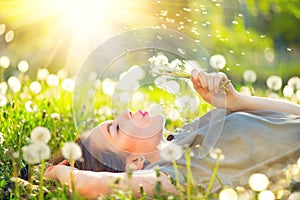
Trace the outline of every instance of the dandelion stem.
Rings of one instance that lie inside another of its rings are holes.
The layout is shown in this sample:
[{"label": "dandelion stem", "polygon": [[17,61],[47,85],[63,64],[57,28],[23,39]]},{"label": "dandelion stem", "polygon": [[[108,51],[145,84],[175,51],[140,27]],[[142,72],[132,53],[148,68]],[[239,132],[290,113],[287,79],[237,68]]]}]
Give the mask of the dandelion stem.
[{"label": "dandelion stem", "polygon": [[40,180],[39,187],[39,200],[43,200],[44,198],[43,186],[44,184],[44,177],[45,165],[45,161],[43,160],[42,159],[41,166]]},{"label": "dandelion stem", "polygon": [[217,158],[216,161],[215,167],[214,167],[212,175],[208,186],[206,191],[204,199],[207,199],[209,195],[215,179],[217,175],[217,173],[219,166],[219,158]]},{"label": "dandelion stem", "polygon": [[179,170],[176,162],[175,160],[172,162],[175,174],[176,182],[176,186],[179,191],[180,199],[184,199],[183,198],[182,188],[180,183]]},{"label": "dandelion stem", "polygon": [[194,184],[194,180],[192,175],[191,164],[191,160],[190,151],[188,148],[185,152],[186,163],[187,175],[187,199],[191,199],[192,192],[191,189],[193,188]]},{"label": "dandelion stem", "polygon": [[28,174],[29,188],[29,193],[28,191],[29,196],[30,196],[32,192],[33,178],[32,180],[33,172],[33,166],[30,164],[28,164]]}]

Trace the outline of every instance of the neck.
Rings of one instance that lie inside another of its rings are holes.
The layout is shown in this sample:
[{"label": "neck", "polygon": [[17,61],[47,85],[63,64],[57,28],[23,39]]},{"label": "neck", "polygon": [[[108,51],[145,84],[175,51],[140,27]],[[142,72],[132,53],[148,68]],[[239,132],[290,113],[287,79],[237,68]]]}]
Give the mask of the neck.
[{"label": "neck", "polygon": [[[157,146],[155,150],[155,151],[150,152],[145,155],[145,156],[150,163],[156,162],[157,161],[161,159],[160,152],[159,148]],[[165,143],[167,142],[166,140],[162,140],[161,143]]]}]

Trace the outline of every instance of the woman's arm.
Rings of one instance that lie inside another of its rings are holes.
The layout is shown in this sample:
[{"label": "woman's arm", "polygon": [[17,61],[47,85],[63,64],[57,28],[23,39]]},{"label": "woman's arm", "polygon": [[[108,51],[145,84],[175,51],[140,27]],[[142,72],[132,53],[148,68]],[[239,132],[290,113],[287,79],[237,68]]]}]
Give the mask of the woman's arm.
[{"label": "woman's arm", "polygon": [[251,110],[273,110],[283,112],[292,113],[290,114],[300,115],[300,106],[294,103],[286,101],[273,99],[262,97],[244,95],[236,91],[232,84],[230,82],[226,86],[226,91],[220,88],[220,85],[227,82],[228,80],[227,76],[222,72],[216,73],[207,73],[203,71],[199,71],[193,70],[191,79],[195,89],[202,97],[206,101],[216,107],[225,108],[232,111]]},{"label": "woman's arm", "polygon": [[111,194],[115,192],[114,187],[117,190],[121,189],[127,191],[132,190],[136,196],[140,196],[140,187],[143,186],[144,191],[149,195],[153,195],[155,191],[156,182],[160,181],[165,191],[176,195],[177,191],[171,183],[168,177],[163,173],[161,173],[160,177],[156,177],[156,174],[154,170],[145,170],[134,172],[130,178],[128,177],[127,173],[120,173],[100,172],[86,171],[80,170],[66,166],[62,165],[57,165],[51,167],[47,169],[45,173],[45,177],[50,179],[59,180],[63,184],[68,184],[70,189],[72,189],[71,182],[70,173],[74,174],[73,175],[73,182],[75,191],[81,195],[87,198],[96,198],[102,195],[106,195]]}]

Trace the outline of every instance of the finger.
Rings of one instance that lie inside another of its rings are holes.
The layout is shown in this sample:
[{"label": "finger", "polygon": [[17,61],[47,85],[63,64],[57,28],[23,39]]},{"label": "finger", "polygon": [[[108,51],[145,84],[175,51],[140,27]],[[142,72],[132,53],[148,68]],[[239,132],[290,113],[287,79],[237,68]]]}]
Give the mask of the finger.
[{"label": "finger", "polygon": [[198,73],[200,73],[198,71],[194,69],[195,70],[192,70],[191,76],[192,74],[191,79],[194,85],[194,87],[201,87],[201,83],[199,79]]},{"label": "finger", "polygon": [[208,84],[206,80],[207,73],[203,71],[200,71],[198,75],[199,77],[200,82],[203,88],[207,88],[208,86]]},{"label": "finger", "polygon": [[220,88],[220,87],[223,77],[221,73],[217,73],[215,76],[214,81],[214,89],[215,93],[218,93]]},{"label": "finger", "polygon": [[64,160],[59,163],[57,164],[60,165],[68,165],[69,164],[67,160]]},{"label": "finger", "polygon": [[208,89],[211,93],[214,89],[214,82],[215,74],[211,74],[213,73],[209,74],[206,76],[207,86],[208,84]]}]

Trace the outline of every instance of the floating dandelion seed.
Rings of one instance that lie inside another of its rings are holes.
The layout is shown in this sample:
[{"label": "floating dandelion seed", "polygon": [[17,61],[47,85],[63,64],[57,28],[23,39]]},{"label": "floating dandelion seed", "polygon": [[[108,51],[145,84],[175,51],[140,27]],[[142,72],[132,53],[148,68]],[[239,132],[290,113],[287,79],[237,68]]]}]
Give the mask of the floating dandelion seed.
[{"label": "floating dandelion seed", "polygon": [[4,138],[3,133],[0,132],[0,144],[1,146],[4,142]]},{"label": "floating dandelion seed", "polygon": [[19,92],[21,88],[21,84],[18,78],[14,76],[11,76],[8,80],[8,84],[11,89],[14,93]]},{"label": "floating dandelion seed", "polygon": [[7,100],[6,96],[0,94],[0,107],[2,107],[6,105],[7,104]]},{"label": "floating dandelion seed", "polygon": [[267,87],[272,90],[274,91],[278,91],[282,86],[282,80],[279,76],[273,75],[269,77],[266,82],[267,83]]},{"label": "floating dandelion seed", "polygon": [[81,159],[82,155],[82,152],[80,147],[77,143],[71,142],[67,142],[63,145],[62,149],[62,153],[63,157],[69,160],[75,161]]},{"label": "floating dandelion seed", "polygon": [[1,56],[0,59],[0,67],[5,69],[9,67],[10,63],[10,59],[6,56]]},{"label": "floating dandelion seed", "polygon": [[30,85],[30,90],[35,94],[39,94],[37,93],[41,92],[41,88],[42,90],[41,85],[39,82],[35,81],[33,81]]},{"label": "floating dandelion seed", "polygon": [[18,65],[18,69],[19,71],[24,73],[24,72],[28,71],[29,67],[29,63],[25,60],[23,60],[19,62]]},{"label": "floating dandelion seed", "polygon": [[256,174],[251,175],[248,182],[250,187],[253,191],[262,191],[266,189],[269,185],[269,180],[267,176],[263,174],[259,173],[254,173]]},{"label": "floating dandelion seed", "polygon": [[255,82],[257,78],[257,73],[256,75],[255,71],[251,70],[245,70],[243,74],[243,77],[245,81],[249,83],[253,83]]},{"label": "floating dandelion seed", "polygon": [[44,69],[39,69],[37,73],[37,79],[42,81],[47,79],[48,75],[49,75],[49,71],[47,69],[43,68]]},{"label": "floating dandelion seed", "polygon": [[160,144],[158,147],[160,151],[160,154],[162,158],[168,161],[174,161],[180,158],[183,153],[183,149],[178,145],[174,143],[166,143],[164,144]]},{"label": "floating dandelion seed", "polygon": [[43,143],[32,143],[32,144],[22,147],[23,157],[26,162],[30,164],[37,164],[41,162],[43,160],[49,159],[50,157],[51,152],[50,149],[47,144]]},{"label": "floating dandelion seed", "polygon": [[7,83],[5,82],[1,82],[0,85],[0,93],[1,95],[5,95],[7,91],[8,87]]},{"label": "floating dandelion seed", "polygon": [[32,142],[35,143],[48,143],[49,139],[50,141],[51,135],[49,129],[45,127],[37,127],[33,129],[30,136]]},{"label": "floating dandelion seed", "polygon": [[63,90],[68,91],[66,92],[71,92],[75,89],[74,88],[75,83],[74,85],[74,80],[70,78],[67,78],[63,80],[62,85]]},{"label": "floating dandelion seed", "polygon": [[231,188],[227,188],[222,190],[221,191],[219,194],[219,200],[238,200],[238,196],[235,190]]},{"label": "floating dandelion seed", "polygon": [[49,86],[54,86],[54,87],[59,85],[59,81],[58,77],[54,74],[50,74],[47,78],[46,81]]},{"label": "floating dandelion seed", "polygon": [[273,192],[269,190],[263,190],[265,191],[261,191],[258,195],[258,200],[274,200],[275,198],[275,196]]},{"label": "floating dandelion seed", "polygon": [[218,159],[219,160],[223,160],[225,158],[224,154],[223,154],[221,149],[217,148],[212,149],[209,153],[210,157],[216,160]]},{"label": "floating dandelion seed", "polygon": [[217,54],[212,56],[211,56],[209,61],[211,66],[216,69],[223,69],[225,67],[226,63],[225,57],[223,55]]}]

